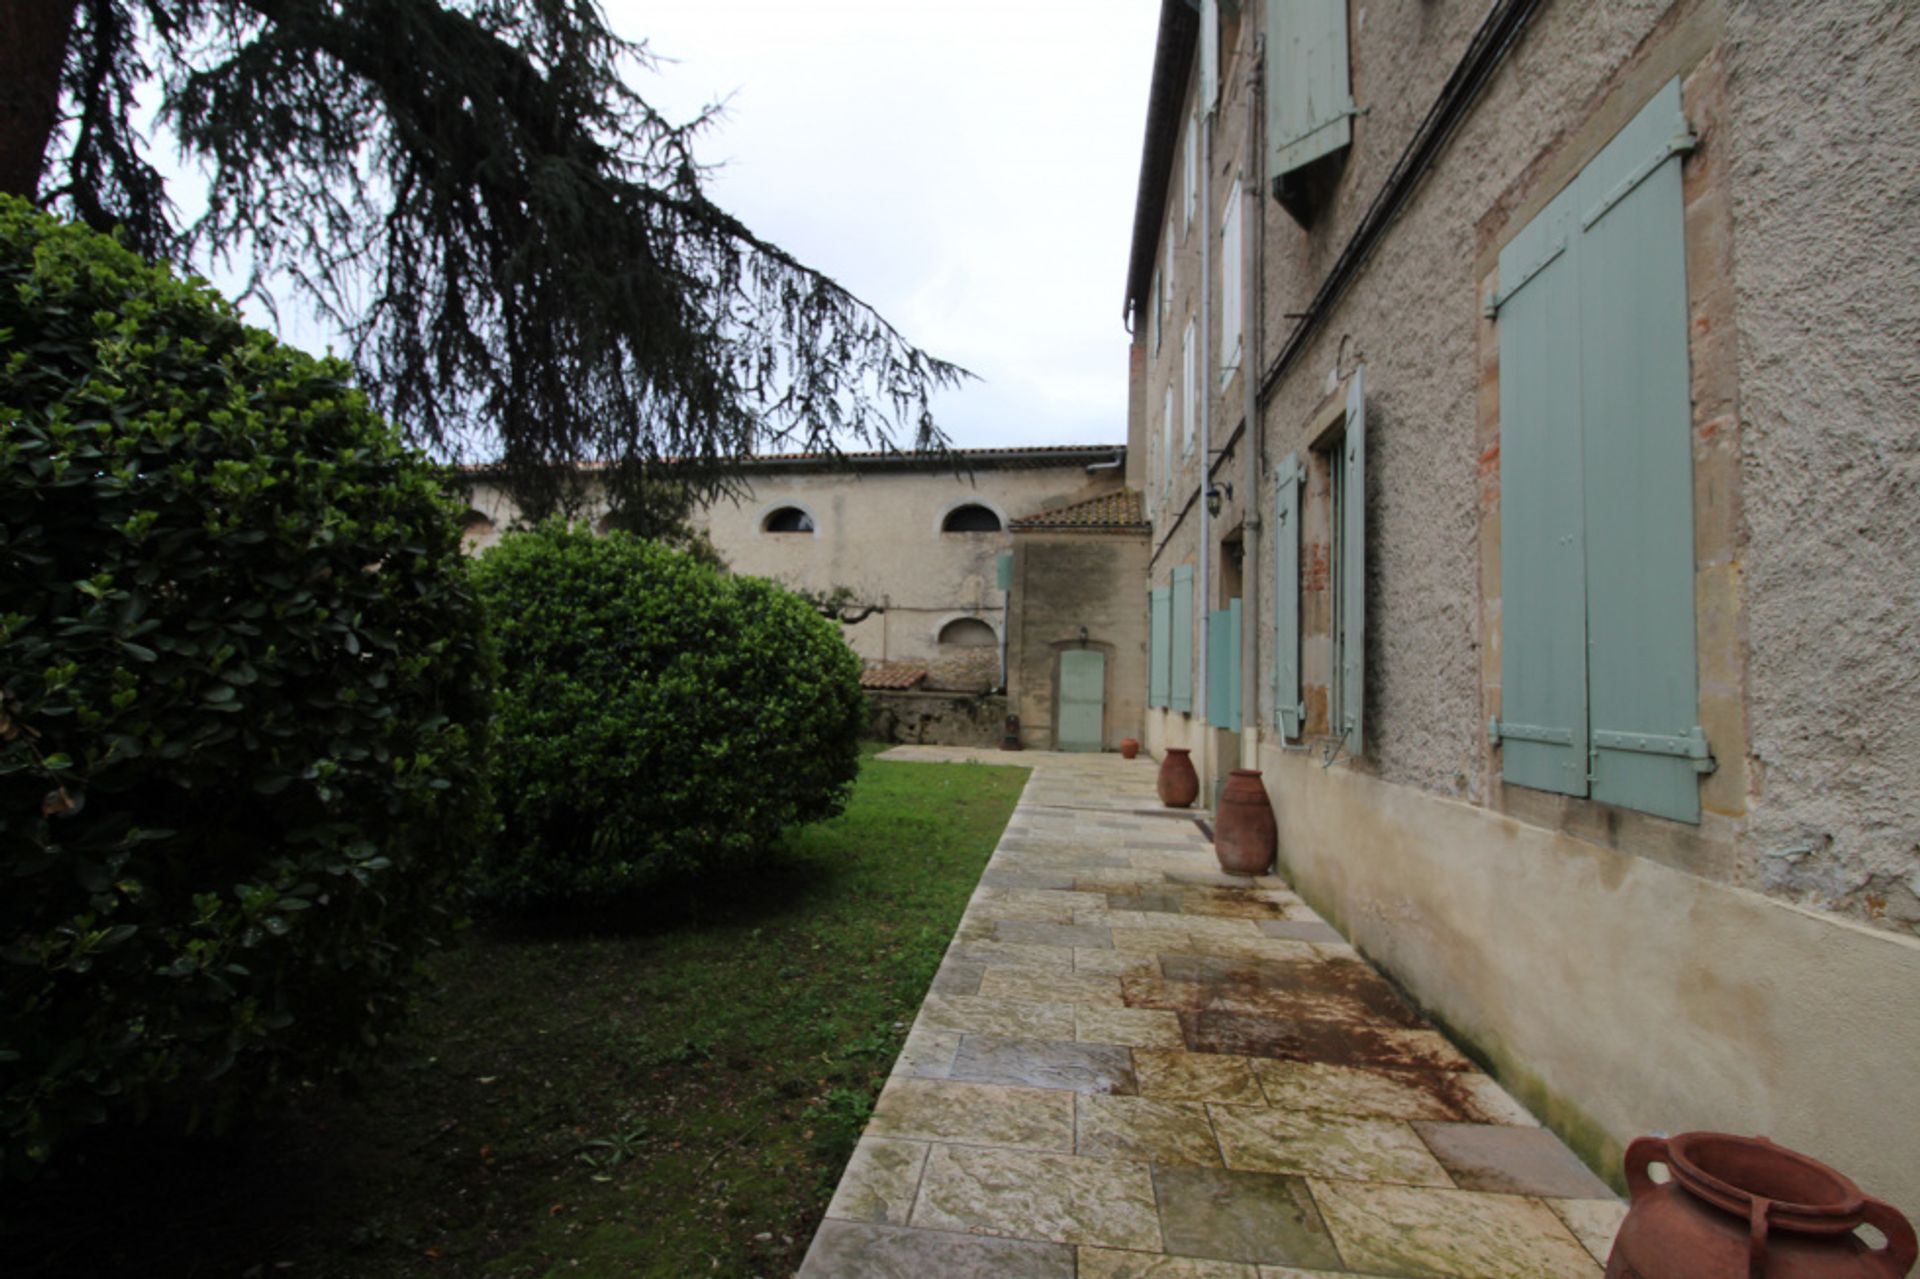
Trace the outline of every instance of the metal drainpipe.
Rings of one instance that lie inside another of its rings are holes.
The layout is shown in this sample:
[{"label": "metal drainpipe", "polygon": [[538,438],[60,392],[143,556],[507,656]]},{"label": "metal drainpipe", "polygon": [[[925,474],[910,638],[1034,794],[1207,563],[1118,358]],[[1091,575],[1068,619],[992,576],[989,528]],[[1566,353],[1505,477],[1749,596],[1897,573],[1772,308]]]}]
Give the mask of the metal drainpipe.
[{"label": "metal drainpipe", "polygon": [[[1195,720],[1206,723],[1210,734],[1208,671],[1211,621],[1210,557],[1211,523],[1206,496],[1211,480],[1211,409],[1214,381],[1211,357],[1211,241],[1211,131],[1214,105],[1203,101],[1200,133],[1200,180],[1201,264],[1200,345],[1194,391],[1199,401],[1200,420],[1198,425],[1200,462],[1198,588],[1199,617],[1196,686],[1194,693]],[[1202,775],[1210,781],[1215,773],[1210,751],[1202,750]]]},{"label": "metal drainpipe", "polygon": [[[1246,83],[1245,156],[1242,179],[1242,341],[1243,437],[1247,443],[1247,464],[1243,484],[1244,504],[1243,611],[1241,715],[1243,738],[1258,739],[1259,661],[1262,505],[1263,435],[1258,416],[1258,374],[1263,366],[1261,343],[1263,303],[1260,290],[1263,277],[1261,255],[1264,210],[1259,129],[1265,35],[1256,36]],[[1258,767],[1257,757],[1242,760],[1242,767]]]}]

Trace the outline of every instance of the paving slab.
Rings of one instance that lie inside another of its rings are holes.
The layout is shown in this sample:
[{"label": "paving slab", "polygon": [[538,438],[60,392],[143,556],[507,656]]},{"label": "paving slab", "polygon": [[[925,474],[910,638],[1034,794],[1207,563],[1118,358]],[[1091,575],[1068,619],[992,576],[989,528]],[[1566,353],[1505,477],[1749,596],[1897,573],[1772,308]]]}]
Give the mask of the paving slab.
[{"label": "paving slab", "polygon": [[1033,770],[1011,822],[984,873],[811,1247],[800,1279],[1313,1279],[1597,1279],[1625,1208],[1564,1146],[1432,1027],[1279,877],[1224,877],[1189,815],[1155,816],[1153,762],[1106,756],[916,747],[892,750],[886,758],[1019,764]]}]

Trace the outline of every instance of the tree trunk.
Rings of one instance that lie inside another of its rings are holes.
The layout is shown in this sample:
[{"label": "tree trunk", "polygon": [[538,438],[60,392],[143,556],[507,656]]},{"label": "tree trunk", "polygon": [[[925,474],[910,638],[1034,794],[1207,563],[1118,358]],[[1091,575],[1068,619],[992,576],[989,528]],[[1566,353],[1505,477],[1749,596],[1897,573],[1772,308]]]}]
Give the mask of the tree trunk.
[{"label": "tree trunk", "polygon": [[6,0],[0,7],[0,191],[33,199],[37,193],[47,143],[58,119],[61,72],[78,0]]}]

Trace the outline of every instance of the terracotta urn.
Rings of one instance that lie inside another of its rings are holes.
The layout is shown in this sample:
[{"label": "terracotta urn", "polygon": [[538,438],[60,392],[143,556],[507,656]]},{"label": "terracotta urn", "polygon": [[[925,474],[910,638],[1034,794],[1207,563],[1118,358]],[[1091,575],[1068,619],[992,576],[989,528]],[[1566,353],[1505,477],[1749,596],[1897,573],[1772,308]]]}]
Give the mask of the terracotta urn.
[{"label": "terracotta urn", "polygon": [[1139,742],[1135,739],[1128,737],[1120,740],[1119,749],[1123,759],[1130,760],[1136,758],[1139,750]]},{"label": "terracotta urn", "polygon": [[1164,806],[1175,808],[1185,808],[1190,806],[1198,796],[1199,788],[1198,778],[1191,761],[1189,749],[1181,748],[1166,748],[1158,773],[1157,786],[1158,795]]},{"label": "terracotta urn", "polygon": [[1255,876],[1265,873],[1274,860],[1276,845],[1275,816],[1258,770],[1237,768],[1231,772],[1222,794],[1215,824],[1215,852],[1223,870],[1229,874]]},{"label": "terracotta urn", "polygon": [[[1911,1271],[1917,1252],[1915,1232],[1894,1207],[1864,1195],[1849,1178],[1817,1161],[1764,1139],[1709,1132],[1690,1132],[1669,1139],[1642,1137],[1629,1144],[1624,1162],[1631,1204],[1617,1235],[1605,1272],[1610,1279],[1899,1279]],[[1875,1249],[1853,1233],[1862,1223],[1876,1227],[1886,1242]],[[1647,1170],[1659,1162],[1672,1174],[1665,1183],[1654,1183]]]}]

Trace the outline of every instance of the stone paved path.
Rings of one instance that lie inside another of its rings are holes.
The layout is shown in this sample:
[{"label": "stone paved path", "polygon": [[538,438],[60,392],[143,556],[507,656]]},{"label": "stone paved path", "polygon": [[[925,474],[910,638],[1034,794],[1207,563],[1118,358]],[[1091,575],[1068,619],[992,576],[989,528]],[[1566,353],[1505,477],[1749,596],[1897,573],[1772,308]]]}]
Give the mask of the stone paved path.
[{"label": "stone paved path", "polygon": [[1279,878],[1232,879],[1221,874],[1198,824],[1157,806],[1152,762],[1118,757],[903,747],[886,758],[1021,763],[1034,769],[813,1243],[801,1279],[1294,1279],[1353,1273],[1414,1279],[1597,1279],[1624,1207],[1591,1172],[1428,1024]]}]

